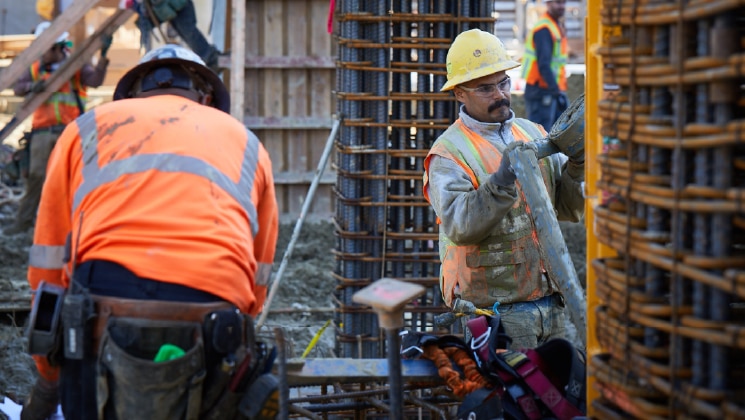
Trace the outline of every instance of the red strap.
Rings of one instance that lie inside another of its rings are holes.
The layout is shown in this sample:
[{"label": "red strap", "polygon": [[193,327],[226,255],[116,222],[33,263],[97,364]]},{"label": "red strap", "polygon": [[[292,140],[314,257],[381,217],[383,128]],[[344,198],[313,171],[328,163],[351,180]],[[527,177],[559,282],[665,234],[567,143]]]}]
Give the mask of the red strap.
[{"label": "red strap", "polygon": [[335,0],[330,0],[329,6],[329,10],[327,20],[327,31],[330,35],[333,31],[333,19],[335,8]]},{"label": "red strap", "polygon": [[528,357],[526,361],[515,367],[515,370],[520,374],[531,389],[538,395],[540,399],[551,411],[560,420],[571,419],[575,417],[584,415],[580,410],[569,403],[566,399],[544,374],[538,368],[534,360],[539,355],[533,350],[527,350],[526,353]]},{"label": "red strap", "polygon": [[483,316],[478,317],[467,321],[467,328],[470,330],[472,337],[470,345],[472,351],[478,355],[480,364],[488,363],[490,359],[490,349],[488,343],[492,332],[487,320],[487,317]]}]

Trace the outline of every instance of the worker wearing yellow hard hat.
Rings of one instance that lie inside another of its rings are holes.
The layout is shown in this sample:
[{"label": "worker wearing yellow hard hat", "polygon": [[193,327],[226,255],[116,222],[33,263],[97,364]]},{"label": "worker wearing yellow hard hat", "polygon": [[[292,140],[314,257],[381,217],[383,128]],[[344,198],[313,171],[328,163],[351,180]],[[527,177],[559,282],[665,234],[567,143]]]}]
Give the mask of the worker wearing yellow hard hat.
[{"label": "worker wearing yellow hard hat", "polygon": [[471,29],[460,34],[453,42],[448,52],[446,64],[447,70],[447,82],[442,86],[441,91],[451,90],[456,86],[466,82],[496,73],[513,69],[521,65],[510,58],[502,42],[493,34],[477,29]]},{"label": "worker wearing yellow hard hat", "polygon": [[[461,32],[454,40],[447,54],[447,81],[441,90],[452,91],[461,105],[458,119],[436,140],[425,159],[424,194],[438,217],[441,266],[440,283],[444,301],[451,309],[458,302],[468,301],[478,309],[499,310],[507,334],[512,338],[512,348],[533,348],[552,338],[567,336],[563,299],[556,281],[557,276],[546,262],[537,240],[538,236],[525,198],[509,160],[509,152],[516,148],[531,147],[525,142],[546,136],[545,130],[531,121],[516,117],[511,108],[511,78],[506,72],[519,66],[508,54],[502,42],[494,34],[478,29]],[[584,164],[556,153],[538,161],[536,178],[544,182],[559,220],[579,221],[585,212],[581,184],[584,178]]]}]

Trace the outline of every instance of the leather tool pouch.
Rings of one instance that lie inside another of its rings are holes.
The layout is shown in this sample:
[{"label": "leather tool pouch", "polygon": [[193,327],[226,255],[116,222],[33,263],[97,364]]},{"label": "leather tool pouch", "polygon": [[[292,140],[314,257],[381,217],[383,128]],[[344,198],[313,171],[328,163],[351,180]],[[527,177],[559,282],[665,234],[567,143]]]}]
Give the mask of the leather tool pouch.
[{"label": "leather tool pouch", "polygon": [[[157,321],[135,318],[111,317],[108,322],[100,343],[98,357],[97,399],[99,418],[140,419],[198,419],[205,375],[202,327],[200,323],[176,321]],[[176,345],[185,351],[184,355],[175,359],[159,362],[152,361],[163,344]]]},{"label": "leather tool pouch", "polygon": [[[229,386],[220,396],[216,402],[200,419],[207,420],[262,420],[270,417],[261,417],[269,413],[277,412],[278,394],[278,385],[272,388],[266,386],[275,382],[264,380],[256,381],[262,376],[270,373],[276,354],[276,349],[269,349],[264,342],[256,342],[255,358],[247,356],[239,366]],[[255,399],[260,399],[260,401],[248,402]]]}]

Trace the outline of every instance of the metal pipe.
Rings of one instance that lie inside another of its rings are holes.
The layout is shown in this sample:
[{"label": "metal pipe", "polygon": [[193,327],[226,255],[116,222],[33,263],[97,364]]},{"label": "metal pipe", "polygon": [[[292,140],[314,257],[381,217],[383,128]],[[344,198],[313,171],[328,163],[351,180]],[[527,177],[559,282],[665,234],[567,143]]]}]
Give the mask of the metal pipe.
[{"label": "metal pipe", "polygon": [[550,269],[556,274],[556,280],[565,299],[571,318],[577,329],[577,334],[584,348],[586,341],[586,301],[575,270],[553,209],[549,207],[552,201],[548,194],[540,174],[533,169],[538,167],[536,154],[528,150],[514,149],[509,155],[510,161],[517,177],[520,182],[527,204],[530,208],[536,229],[538,233],[539,243]]},{"label": "metal pipe", "polygon": [[399,352],[401,342],[398,328],[386,328],[387,347],[387,357],[389,373],[389,380],[390,384],[389,393],[391,416],[391,420],[399,420],[403,418],[403,392],[401,370],[401,360]]},{"label": "metal pipe", "polygon": [[277,355],[278,361],[279,391],[279,411],[277,416],[279,420],[286,420],[289,416],[288,404],[289,398],[289,385],[287,379],[287,359],[286,342],[283,328],[277,327],[274,330],[274,334],[276,345],[278,351]]}]

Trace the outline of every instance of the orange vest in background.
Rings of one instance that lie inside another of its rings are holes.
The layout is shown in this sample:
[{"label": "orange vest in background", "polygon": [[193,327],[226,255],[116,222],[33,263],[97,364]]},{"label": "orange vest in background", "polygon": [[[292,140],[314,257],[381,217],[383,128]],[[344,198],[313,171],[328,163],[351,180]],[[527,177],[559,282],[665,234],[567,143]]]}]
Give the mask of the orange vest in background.
[{"label": "orange vest in background", "polygon": [[538,65],[533,37],[537,31],[546,28],[549,30],[553,39],[553,48],[551,62],[551,69],[556,79],[557,84],[560,91],[566,92],[568,88],[566,73],[566,65],[568,57],[568,42],[566,36],[563,36],[561,30],[556,22],[548,13],[544,13],[533,28],[529,33],[525,43],[525,48],[522,66],[522,76],[525,80],[525,84],[538,85],[542,88],[547,89],[548,85],[541,75]]},{"label": "orange vest in background", "polygon": [[[66,125],[73,121],[81,114],[78,100],[80,101],[80,105],[84,107],[87,100],[87,90],[81,81],[81,74],[79,70],[69,82],[62,85],[59,90],[55,92],[41,105],[36,109],[33,115],[32,124],[33,129],[40,129],[58,125]],[[32,82],[36,82],[40,80],[46,80],[51,73],[42,70],[39,60],[30,67]]]}]

